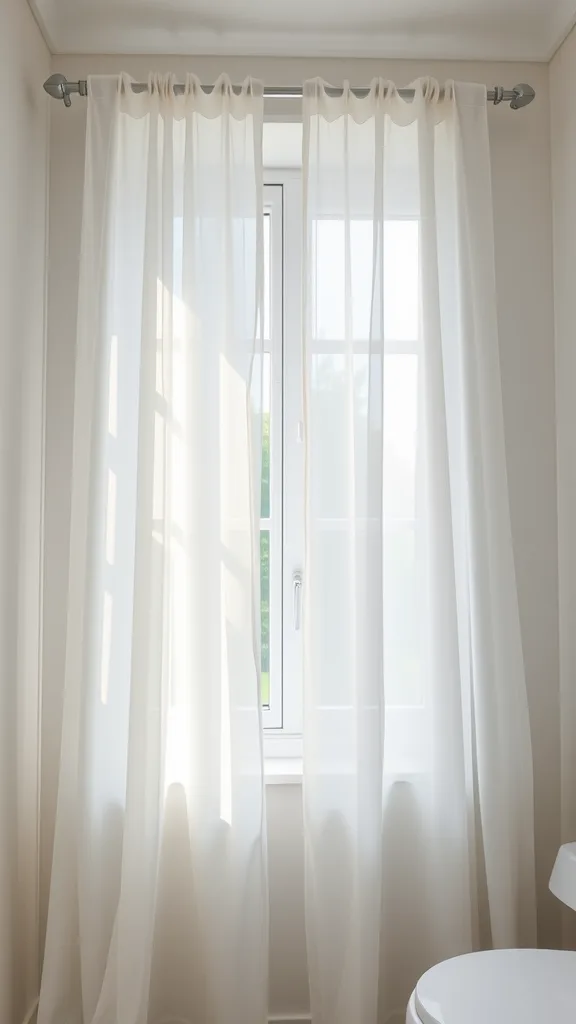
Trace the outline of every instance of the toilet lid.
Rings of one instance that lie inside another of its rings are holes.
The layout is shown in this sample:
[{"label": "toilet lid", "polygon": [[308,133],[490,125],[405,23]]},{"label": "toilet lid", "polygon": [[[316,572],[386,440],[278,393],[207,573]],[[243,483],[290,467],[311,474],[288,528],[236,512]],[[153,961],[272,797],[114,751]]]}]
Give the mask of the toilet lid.
[{"label": "toilet lid", "polygon": [[423,975],[416,986],[415,997],[416,1010],[423,1024],[529,1024],[569,1024],[576,1019],[576,952],[549,950],[516,950],[512,949],[475,953],[455,958],[439,964]]}]

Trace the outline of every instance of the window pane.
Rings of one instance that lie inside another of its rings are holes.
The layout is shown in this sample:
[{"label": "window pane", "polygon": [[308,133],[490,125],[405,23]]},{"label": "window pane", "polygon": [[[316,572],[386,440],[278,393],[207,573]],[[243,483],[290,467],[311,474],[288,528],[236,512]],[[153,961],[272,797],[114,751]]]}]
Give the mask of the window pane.
[{"label": "window pane", "polygon": [[420,659],[420,644],[418,632],[416,569],[415,526],[413,522],[398,522],[387,525],[384,535],[384,670],[386,706],[417,706],[422,704],[423,694]]},{"label": "window pane", "polygon": [[[315,222],[315,336],[320,340],[343,340],[346,336],[346,317],[351,316],[352,338],[363,341],[370,337],[374,260],[373,222],[367,219],[351,221],[349,247],[351,294],[351,310],[345,307],[346,248],[344,220],[325,220]],[[387,340],[410,341],[417,339],[419,309],[418,286],[419,235],[417,220],[386,220],[384,227],[384,333]]]},{"label": "window pane", "polygon": [[260,530],[260,571],[261,593],[261,690],[262,704],[268,707],[270,698],[270,530]]},{"label": "window pane", "polygon": [[258,408],[261,420],[261,461],[259,518],[260,534],[261,607],[260,612],[261,674],[261,700],[264,711],[263,720],[266,728],[280,728],[282,723],[281,689],[282,613],[282,442],[282,300],[283,278],[282,219],[282,194],[276,186],[264,190],[263,243],[263,293],[262,316],[263,353],[258,359]]},{"label": "window pane", "polygon": [[344,339],[345,313],[345,301],[344,222],[340,220],[322,220],[315,223],[315,284],[316,288],[315,301],[315,337],[322,340],[327,339],[340,340]]},{"label": "window pane", "polygon": [[415,515],[415,485],[417,429],[418,358],[415,354],[390,355],[385,355],[384,364],[384,509],[386,519],[412,519]]},{"label": "window pane", "polygon": [[418,336],[419,306],[419,226],[417,220],[390,220],[385,222],[384,233],[384,320],[385,336],[387,340],[402,341],[414,341]]},{"label": "window pane", "polygon": [[270,443],[271,417],[271,361],[269,353],[264,353],[263,361],[262,399],[263,403],[262,418],[262,446],[261,469],[261,519],[270,519],[271,499],[271,447]]},{"label": "window pane", "polygon": [[[314,488],[315,512],[327,518],[343,518],[350,514],[350,472],[357,472],[357,487],[354,498],[356,512],[362,512],[363,481],[365,477],[367,452],[369,363],[371,358],[374,377],[379,375],[378,356],[353,355],[350,379],[345,355],[336,353],[312,355],[311,366],[311,386],[313,390],[311,472],[322,481],[322,487]],[[415,488],[418,378],[418,357],[414,354],[387,354],[384,358],[384,509],[387,520],[413,518],[415,513]],[[349,425],[346,413],[349,402],[354,420],[354,450],[349,445]]]},{"label": "window pane", "polygon": [[270,340],[271,334],[271,315],[270,317],[271,306],[271,218],[270,214],[265,214],[264,217],[264,315],[264,340]]},{"label": "window pane", "polygon": [[[314,479],[321,482],[321,486],[313,487],[311,493],[315,514],[328,518],[344,518],[350,514],[352,501],[361,500],[365,490],[362,486],[366,466],[367,450],[368,382],[369,357],[365,355],[354,355],[350,375],[345,355],[340,353],[325,353],[312,356],[310,381],[314,396],[311,406],[311,435],[310,470]],[[354,449],[350,448],[347,409],[354,418]],[[356,497],[350,486],[350,472],[357,473],[358,491]]]},{"label": "window pane", "polygon": [[[312,488],[314,542],[316,546],[317,570],[343,582],[326,596],[326,605],[318,614],[317,630],[322,637],[320,673],[328,667],[331,696],[336,704],[349,700],[349,680],[354,667],[347,664],[333,637],[347,628],[351,537],[347,524],[351,516],[355,518],[357,539],[362,539],[363,516],[368,514],[365,485],[370,432],[369,375],[378,381],[383,350],[370,353],[360,346],[370,338],[374,268],[373,225],[369,219],[351,222],[348,248],[344,220],[317,220],[315,230],[315,323],[317,350],[310,355],[309,378],[312,390],[310,467],[312,479],[323,484]],[[419,225],[417,219],[385,221],[382,276],[384,304],[383,390],[384,618],[384,662],[387,707],[420,707],[423,701],[422,655],[418,624],[416,550],[416,474],[418,410],[419,264]],[[351,306],[345,306],[346,274],[351,284]],[[351,354],[345,339],[360,343]]]}]

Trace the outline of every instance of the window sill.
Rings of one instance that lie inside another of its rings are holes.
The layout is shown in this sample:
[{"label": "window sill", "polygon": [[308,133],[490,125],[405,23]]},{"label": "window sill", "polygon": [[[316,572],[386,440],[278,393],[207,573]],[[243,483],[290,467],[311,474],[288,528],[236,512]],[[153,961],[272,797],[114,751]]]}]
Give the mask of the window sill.
[{"label": "window sill", "polygon": [[289,757],[285,758],[273,757],[266,757],[264,763],[264,777],[265,785],[301,785],[303,776],[303,763],[301,757]]},{"label": "window sill", "polygon": [[[274,756],[264,758],[264,779],[265,785],[302,785],[303,777],[303,762],[302,757],[281,757]],[[411,767],[386,772],[384,778],[385,783],[389,785],[415,784],[421,782],[425,774],[422,770]],[[342,774],[349,774],[345,770]]]}]

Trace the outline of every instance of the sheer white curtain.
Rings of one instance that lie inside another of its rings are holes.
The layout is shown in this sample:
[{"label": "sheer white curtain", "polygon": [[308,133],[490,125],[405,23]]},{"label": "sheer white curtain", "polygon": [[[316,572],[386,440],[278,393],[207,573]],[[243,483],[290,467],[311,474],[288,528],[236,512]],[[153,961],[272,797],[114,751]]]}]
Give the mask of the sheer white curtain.
[{"label": "sheer white curtain", "polygon": [[304,776],[307,936],[314,1024],[363,1024],[402,1019],[407,999],[420,973],[435,961],[483,945],[534,943],[535,917],[531,749],[509,517],[500,385],[486,94],[485,87],[447,83],[443,97],[435,81],[417,81],[414,103],[403,102],[392,83],[375,80],[366,99],[329,97],[321,80],[306,83],[304,111],[305,249],[305,388],[307,445]]},{"label": "sheer white curtain", "polygon": [[236,95],[226,77],[218,79],[209,97],[191,75],[177,97],[170,77],[151,76],[147,94],[134,94],[128,76],[90,78],[75,403],[71,556],[62,752],[48,927],[39,1012],[39,1024],[206,1024],[256,1024],[267,1019],[267,909],[260,709],[258,511],[260,469],[262,245],[263,217],[261,147],[263,104],[261,84],[248,79]]}]

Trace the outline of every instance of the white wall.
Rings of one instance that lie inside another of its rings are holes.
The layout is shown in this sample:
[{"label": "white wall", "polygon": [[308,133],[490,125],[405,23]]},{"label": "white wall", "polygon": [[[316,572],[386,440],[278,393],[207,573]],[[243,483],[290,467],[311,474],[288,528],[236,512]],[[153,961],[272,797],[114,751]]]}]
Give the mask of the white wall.
[{"label": "white wall", "polygon": [[[320,59],[91,57],[54,59],[53,69],[73,78],[125,70],[141,80],[151,70],[195,71],[208,83],[223,69],[238,81],[250,72],[271,84],[290,85],[319,74],[336,84],[347,78],[361,86],[378,73],[405,85],[421,74],[480,81],[490,85],[530,82],[538,94],[532,106],[515,114],[504,106],[490,111],[504,405],[513,533],[534,741],[538,861],[540,942],[553,946],[558,940],[559,911],[546,886],[559,840],[559,755],[557,561],[551,202],[549,134],[548,69],[545,65],[452,63]],[[56,774],[61,684],[63,673],[75,317],[81,202],[85,105],[80,99],[67,111],[60,103],[52,115],[50,202],[51,206],[47,407],[46,520],[46,590],[44,662],[44,710],[43,877],[45,889],[49,867]],[[271,902],[271,1014],[303,1013],[308,1009],[303,912],[302,798],[298,787],[276,786],[268,789]]]},{"label": "white wall", "polygon": [[[558,469],[558,503],[560,614],[560,671],[562,702],[562,841],[574,840],[576,836],[576,542],[576,295],[574,286],[576,262],[576,30],[573,30],[550,64],[552,169],[553,182],[554,273],[556,330]],[[576,948],[576,917],[568,913],[565,918],[565,942]]]},{"label": "white wall", "polygon": [[50,57],[24,0],[2,0],[0,23],[0,837],[0,1024],[19,1024],[37,990],[37,921],[36,904],[37,832],[36,828],[38,720],[36,707],[39,683],[39,603],[41,556],[42,446],[47,159],[48,147],[48,104],[41,85],[49,71]]}]

